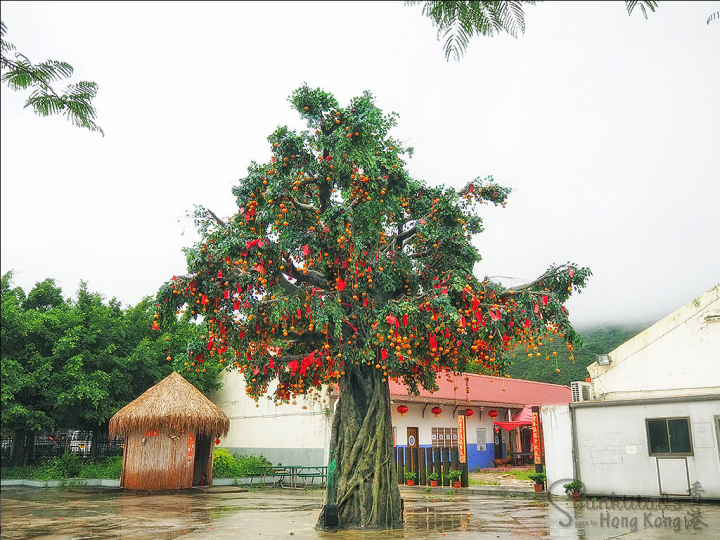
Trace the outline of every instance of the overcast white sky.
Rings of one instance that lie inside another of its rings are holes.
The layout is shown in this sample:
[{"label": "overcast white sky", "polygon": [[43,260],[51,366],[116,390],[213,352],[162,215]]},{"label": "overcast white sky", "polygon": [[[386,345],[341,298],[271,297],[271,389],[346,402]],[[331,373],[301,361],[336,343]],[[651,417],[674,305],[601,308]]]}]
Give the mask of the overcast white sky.
[{"label": "overcast white sky", "polygon": [[95,103],[106,138],[72,126],[64,117],[40,118],[22,107],[27,94],[2,88],[1,271],[15,270],[15,283],[28,292],[37,281],[54,277],[67,296],[74,296],[81,279],[89,281],[89,289],[132,305],[187,268],[181,248],[193,242],[193,226],[184,214],[197,202],[226,217],[235,210],[230,188],[244,175],[250,160],[266,161],[271,153],[266,138],[278,125],[302,126],[285,99],[304,82],[334,93],[342,105],[368,88],[383,109],[401,114],[396,135],[417,149],[409,168],[414,177],[458,187],[478,176],[493,175],[498,182],[513,188],[507,209],[484,207],[485,232],[476,239],[484,258],[475,273],[531,281],[552,263],[575,262],[593,269],[586,291],[569,302],[572,319],[579,328],[592,324],[654,322],[720,282],[718,235],[720,119],[720,21],[705,22],[720,6],[716,2],[663,2],[646,22],[639,11],[628,18],[623,2],[548,2],[526,8],[527,31],[523,37],[474,38],[462,62],[446,62],[430,20],[401,2],[136,3],[122,2],[2,2],[2,18],[9,30],[5,38],[36,63],[49,58],[66,61],[75,67],[75,80],[94,80],[100,87]]}]

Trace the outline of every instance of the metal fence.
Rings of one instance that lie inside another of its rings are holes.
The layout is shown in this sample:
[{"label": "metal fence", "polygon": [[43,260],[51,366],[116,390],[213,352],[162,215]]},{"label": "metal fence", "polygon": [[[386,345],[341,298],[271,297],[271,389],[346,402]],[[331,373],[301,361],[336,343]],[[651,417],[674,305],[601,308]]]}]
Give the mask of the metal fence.
[{"label": "metal fence", "polygon": [[460,481],[462,487],[468,487],[469,483],[467,463],[460,463],[458,447],[431,447],[425,448],[396,446],[394,450],[399,483],[405,483],[404,472],[414,472],[418,485],[425,485],[430,484],[426,477],[434,471],[439,477],[439,486],[450,486],[451,482],[448,474],[452,468],[462,470]]},{"label": "metal fence", "polygon": [[[82,458],[89,458],[92,448],[92,431],[69,431],[65,432],[43,433],[37,434],[32,442],[28,438],[20,443],[20,453],[27,454],[28,463],[36,464],[53,457],[58,457],[68,452],[76,454]],[[121,455],[124,447],[124,438],[110,439],[106,436],[99,436],[96,441],[97,447],[96,456],[103,457]],[[1,446],[1,460],[5,462],[11,460],[12,446],[12,438],[3,438]]]}]

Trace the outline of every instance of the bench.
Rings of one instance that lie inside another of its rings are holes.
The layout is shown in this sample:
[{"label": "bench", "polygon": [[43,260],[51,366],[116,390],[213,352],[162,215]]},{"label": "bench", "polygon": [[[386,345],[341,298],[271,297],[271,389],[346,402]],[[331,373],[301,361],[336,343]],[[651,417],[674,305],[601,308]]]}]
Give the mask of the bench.
[{"label": "bench", "polygon": [[304,470],[298,473],[297,477],[303,479],[303,485],[307,485],[307,481],[310,480],[313,485],[316,478],[320,480],[320,486],[324,486],[326,483],[326,467],[309,467]]}]

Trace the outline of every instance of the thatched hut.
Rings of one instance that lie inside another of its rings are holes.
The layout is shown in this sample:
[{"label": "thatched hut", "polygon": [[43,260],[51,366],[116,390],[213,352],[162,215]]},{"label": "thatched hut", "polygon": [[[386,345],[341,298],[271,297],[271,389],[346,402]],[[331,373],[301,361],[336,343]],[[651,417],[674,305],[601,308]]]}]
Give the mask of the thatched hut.
[{"label": "thatched hut", "polygon": [[125,435],[125,445],[120,484],[127,489],[159,490],[184,489],[201,484],[203,475],[208,486],[212,484],[213,450],[216,437],[227,434],[229,427],[229,419],[218,407],[179,374],[174,372],[117,412],[110,420],[109,429],[110,437]]}]

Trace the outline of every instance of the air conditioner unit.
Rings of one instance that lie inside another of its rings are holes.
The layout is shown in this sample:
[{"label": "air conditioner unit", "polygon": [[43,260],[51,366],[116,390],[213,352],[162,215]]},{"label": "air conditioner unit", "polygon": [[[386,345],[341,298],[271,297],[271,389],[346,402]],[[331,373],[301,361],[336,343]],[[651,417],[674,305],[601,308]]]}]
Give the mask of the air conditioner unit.
[{"label": "air conditioner unit", "polygon": [[580,402],[591,401],[593,398],[592,391],[592,387],[591,383],[585,382],[576,381],[571,383],[572,401],[575,402]]}]

